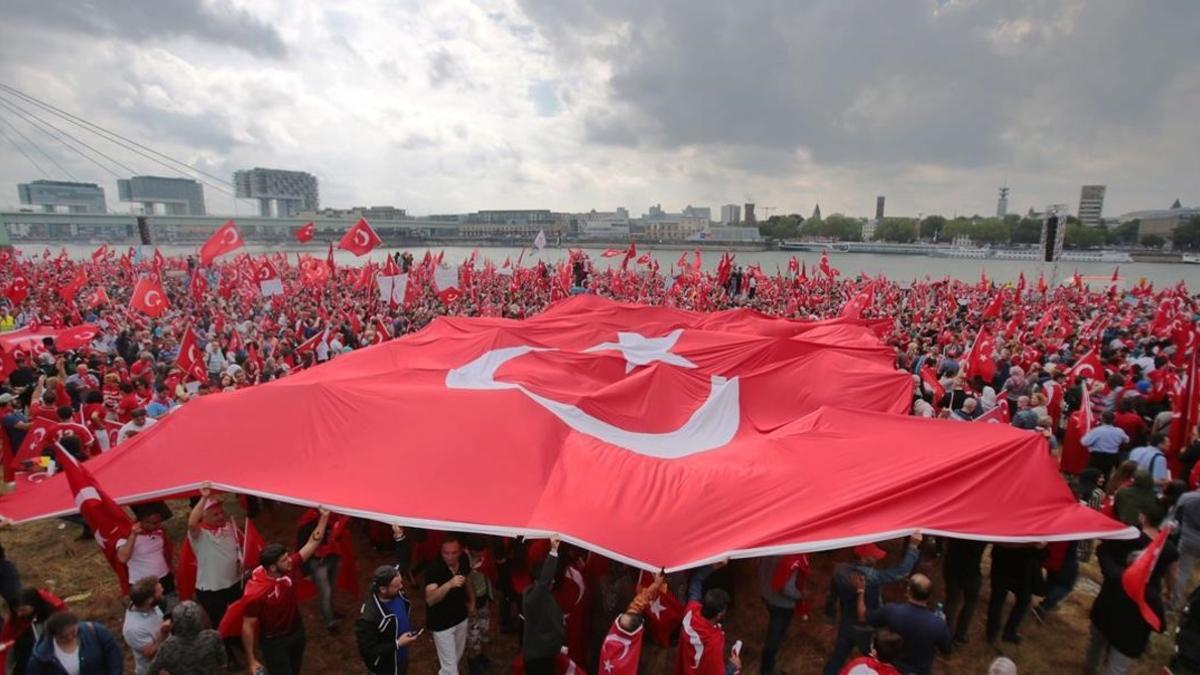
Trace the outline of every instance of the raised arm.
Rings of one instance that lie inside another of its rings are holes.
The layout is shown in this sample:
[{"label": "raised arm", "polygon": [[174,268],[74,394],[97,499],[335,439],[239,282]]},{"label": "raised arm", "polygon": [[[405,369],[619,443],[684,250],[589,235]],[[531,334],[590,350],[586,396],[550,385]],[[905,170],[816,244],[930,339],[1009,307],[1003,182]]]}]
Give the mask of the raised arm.
[{"label": "raised arm", "polygon": [[297,553],[303,562],[310,559],[317,549],[325,535],[327,523],[331,512],[321,506],[318,509],[320,516],[315,528],[310,536],[309,540],[300,549]]},{"label": "raised arm", "polygon": [[707,565],[697,569],[689,581],[688,596],[688,602],[700,602],[703,595],[703,586],[708,577],[717,569],[727,564],[727,561],[722,561],[712,565]]},{"label": "raised arm", "polygon": [[188,524],[189,534],[194,535],[199,534],[205,505],[211,494],[211,489],[210,484],[206,482],[200,487],[200,498],[189,513]]}]

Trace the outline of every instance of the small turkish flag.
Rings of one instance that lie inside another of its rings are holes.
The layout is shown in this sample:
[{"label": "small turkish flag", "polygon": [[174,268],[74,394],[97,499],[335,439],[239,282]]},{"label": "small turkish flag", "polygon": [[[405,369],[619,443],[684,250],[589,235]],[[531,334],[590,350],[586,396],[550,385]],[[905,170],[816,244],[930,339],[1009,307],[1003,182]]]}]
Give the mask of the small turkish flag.
[{"label": "small turkish flag", "polygon": [[1082,357],[1069,369],[1066,372],[1068,380],[1068,387],[1072,386],[1077,378],[1082,378],[1092,380],[1103,379],[1105,371],[1094,349]]},{"label": "small turkish flag", "polygon": [[601,257],[608,258],[620,256],[626,252],[622,249],[616,249],[610,248],[605,250],[601,253]]},{"label": "small turkish flag", "polygon": [[87,281],[87,275],[82,265],[77,269],[75,274],[71,280],[59,288],[59,296],[63,301],[68,303],[73,302],[79,291]]},{"label": "small turkish flag", "polygon": [[311,221],[295,231],[295,238],[300,243],[306,243],[311,240],[312,240],[315,234],[315,224]]},{"label": "small turkish flag", "polygon": [[434,280],[436,291],[439,297],[444,304],[449,304],[463,295],[458,287],[458,273],[457,269],[445,267],[437,267],[434,273]]},{"label": "small turkish flag", "polygon": [[29,281],[23,276],[19,275],[14,277],[5,292],[5,296],[14,303],[18,304],[24,301],[29,293]]},{"label": "small turkish flag", "polygon": [[217,257],[231,252],[243,246],[244,242],[241,234],[234,222],[230,220],[216,230],[213,234],[200,248],[200,262],[202,266],[209,266]]},{"label": "small turkish flag", "polygon": [[365,255],[380,244],[381,240],[365,218],[359,218],[355,225],[347,231],[339,243],[338,248],[352,252],[357,256]]},{"label": "small turkish flag", "polygon": [[278,272],[269,259],[265,259],[256,267],[255,274],[261,292],[263,296],[272,296],[282,294],[284,289]]},{"label": "small turkish flag", "polygon": [[146,277],[139,280],[135,286],[131,299],[131,306],[136,309],[152,317],[159,317],[169,307],[161,282],[155,277]]},{"label": "small turkish flag", "polygon": [[208,375],[201,351],[194,331],[190,325],[184,330],[175,364],[188,376],[192,379],[200,382],[207,381]]},{"label": "small turkish flag", "polygon": [[74,350],[89,346],[99,333],[98,328],[94,325],[85,324],[69,328],[59,333],[55,340],[55,345],[58,350]]},{"label": "small turkish flag", "polygon": [[117,559],[117,541],[129,538],[133,522],[122,508],[106,494],[89,471],[59,445],[56,449],[56,459],[66,477],[80,512],[117,576],[124,592],[128,592],[129,581],[127,567]]},{"label": "small turkish flag", "polygon": [[1121,581],[1123,589],[1128,596],[1138,606],[1141,617],[1153,630],[1160,631],[1162,627],[1162,618],[1150,605],[1146,598],[1148,582],[1153,573],[1171,530],[1169,526],[1161,529],[1152,541],[1125,570],[1122,574]]},{"label": "small turkish flag", "polygon": [[109,302],[109,298],[104,287],[99,287],[90,292],[86,297],[87,304],[91,308],[99,307]]}]

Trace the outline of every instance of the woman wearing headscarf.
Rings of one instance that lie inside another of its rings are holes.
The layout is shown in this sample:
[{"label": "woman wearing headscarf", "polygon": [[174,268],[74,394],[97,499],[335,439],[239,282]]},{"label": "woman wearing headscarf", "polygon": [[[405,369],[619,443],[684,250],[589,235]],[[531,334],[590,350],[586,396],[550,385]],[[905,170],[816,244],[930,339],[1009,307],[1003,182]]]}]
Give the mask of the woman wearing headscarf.
[{"label": "woman wearing headscarf", "polygon": [[184,601],[175,607],[171,614],[172,624],[172,633],[160,646],[148,668],[148,675],[217,675],[226,669],[227,659],[224,645],[217,631],[208,627],[208,619],[200,605],[193,601]]}]

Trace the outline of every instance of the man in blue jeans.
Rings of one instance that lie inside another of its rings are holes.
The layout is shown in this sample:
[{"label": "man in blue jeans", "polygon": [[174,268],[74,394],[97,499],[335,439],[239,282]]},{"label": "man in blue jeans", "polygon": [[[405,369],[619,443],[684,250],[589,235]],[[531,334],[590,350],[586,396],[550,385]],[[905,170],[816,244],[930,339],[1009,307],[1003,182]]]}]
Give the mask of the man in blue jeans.
[{"label": "man in blue jeans", "polygon": [[857,620],[858,593],[854,583],[854,575],[860,575],[865,581],[865,602],[868,613],[881,605],[881,585],[906,579],[915,567],[919,557],[919,546],[923,536],[918,531],[910,536],[902,561],[894,567],[886,569],[876,569],[876,565],[886,558],[888,553],[874,544],[865,544],[853,547],[856,563],[841,563],[835,567],[825,609],[826,617],[831,621],[837,621],[837,635],[834,649],[823,670],[824,675],[837,675],[855,647],[863,654],[869,654],[871,629]]},{"label": "man in blue jeans", "polygon": [[797,556],[770,556],[759,559],[758,572],[760,591],[768,612],[768,620],[767,633],[763,645],[759,671],[763,675],[770,675],[774,672],[778,651],[795,612],[798,601],[803,598],[801,567]]}]

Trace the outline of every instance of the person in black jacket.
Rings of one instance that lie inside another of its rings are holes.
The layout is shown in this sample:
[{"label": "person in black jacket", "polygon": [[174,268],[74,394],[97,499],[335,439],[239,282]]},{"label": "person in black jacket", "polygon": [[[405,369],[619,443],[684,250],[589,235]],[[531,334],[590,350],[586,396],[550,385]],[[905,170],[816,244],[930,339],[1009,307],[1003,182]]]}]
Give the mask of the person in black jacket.
[{"label": "person in black jacket", "polygon": [[564,644],[565,634],[563,614],[554,596],[552,587],[558,563],[559,536],[550,537],[550,552],[541,565],[535,582],[523,591],[524,637],[522,650],[526,675],[553,675],[555,667],[555,659]]},{"label": "person in black jacket", "polygon": [[404,577],[395,566],[384,565],[375,570],[369,592],[354,626],[357,646],[370,675],[405,675],[408,671],[408,646],[417,640],[419,633],[411,626],[409,602],[404,594]]},{"label": "person in black jacket", "polygon": [[[1122,575],[1139,553],[1147,548],[1158,533],[1165,515],[1162,507],[1151,505],[1143,509],[1138,515],[1141,532],[1136,540],[1106,540],[1097,548],[1097,559],[1104,579],[1089,615],[1091,622],[1085,669],[1086,674],[1098,673],[1106,660],[1110,672],[1125,672],[1144,654],[1149,644],[1152,627],[1143,617],[1140,609],[1124,590]],[[1177,548],[1167,539],[1147,581],[1143,599],[1158,618],[1160,632],[1165,626],[1163,582],[1170,591],[1179,554]]]}]

